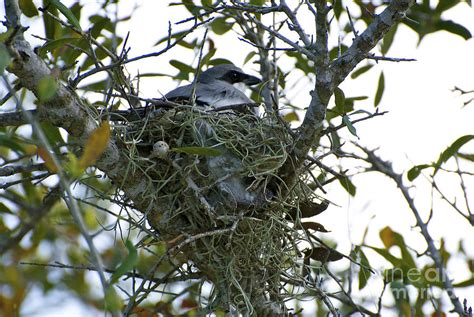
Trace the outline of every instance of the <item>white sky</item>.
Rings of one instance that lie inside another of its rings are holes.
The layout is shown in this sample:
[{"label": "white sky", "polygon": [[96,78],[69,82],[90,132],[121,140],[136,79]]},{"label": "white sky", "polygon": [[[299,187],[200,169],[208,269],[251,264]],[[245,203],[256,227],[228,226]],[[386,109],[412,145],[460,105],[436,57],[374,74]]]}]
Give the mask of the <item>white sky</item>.
[{"label": "white sky", "polygon": [[[398,32],[388,56],[416,58],[418,62],[402,63],[381,62],[371,71],[363,75],[356,81],[346,81],[341,87],[347,96],[368,95],[369,99],[355,105],[373,112],[373,99],[380,70],[385,72],[386,88],[379,110],[388,110],[389,114],[362,123],[356,126],[361,143],[371,148],[379,147],[383,158],[393,161],[395,169],[399,172],[406,171],[415,164],[428,163],[437,160],[439,153],[461,135],[474,134],[474,103],[462,109],[463,99],[450,90],[456,85],[467,90],[474,89],[474,40],[467,41],[442,31],[426,36],[417,48],[417,35],[403,25]],[[425,244],[418,233],[418,229],[413,229],[414,219],[392,182],[376,174],[354,177],[358,192],[356,198],[351,198],[337,186],[332,186],[327,197],[342,207],[333,207],[316,219],[332,232],[324,236],[338,241],[340,251],[348,253],[351,243],[359,244],[363,232],[370,222],[368,240],[371,245],[382,246],[378,234],[379,230],[388,225],[404,235],[405,239],[420,252],[424,250]],[[164,7],[163,2],[141,0],[142,6],[134,13],[130,24],[121,28],[121,32],[130,31],[129,44],[131,48],[130,57],[154,51],[153,44],[167,34],[168,20],[175,22],[188,16],[183,13],[177,13],[176,8]],[[437,204],[429,229],[435,239],[445,238],[448,250],[455,252],[459,240],[473,241],[474,229],[444,204]],[[178,49],[164,55],[134,64],[127,67],[131,74],[151,72],[177,73],[167,62],[171,59],[177,59],[195,66],[196,62],[192,60],[192,53],[178,53]],[[216,57],[226,57],[240,66],[248,48],[238,40],[236,34],[232,33],[216,43],[218,50]],[[141,93],[147,97],[157,97],[175,87],[177,84],[165,77],[141,82]],[[474,10],[466,4],[451,10],[446,16],[465,26],[474,34]],[[416,203],[423,208],[425,220],[430,206],[430,193],[421,176],[410,193],[416,196]],[[457,266],[461,268],[452,273],[456,281],[467,279],[467,268]],[[303,90],[294,103],[305,105],[309,99]],[[446,179],[440,186],[445,189],[458,188],[455,182]],[[474,302],[472,287],[470,291],[458,291],[458,295],[470,296],[470,304]],[[470,243],[463,243],[465,247],[474,258],[474,246]],[[38,313],[34,316],[59,316],[63,314],[50,311],[44,314]],[[254,65],[248,64],[243,67],[251,72],[257,70]],[[120,15],[127,15],[130,8],[120,9]],[[289,71],[292,64],[279,66]],[[138,1],[122,1],[131,6]],[[372,290],[377,297],[379,290]],[[313,21],[301,21],[304,25]],[[79,309],[77,316],[84,315]]]}]

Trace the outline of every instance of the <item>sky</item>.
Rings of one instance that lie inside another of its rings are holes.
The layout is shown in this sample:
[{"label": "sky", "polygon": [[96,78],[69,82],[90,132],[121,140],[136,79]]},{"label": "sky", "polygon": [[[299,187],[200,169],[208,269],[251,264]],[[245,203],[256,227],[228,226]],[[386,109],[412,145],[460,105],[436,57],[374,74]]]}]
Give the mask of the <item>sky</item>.
[{"label": "sky", "polygon": [[[374,111],[373,100],[379,73],[383,70],[386,81],[386,89],[379,108],[390,112],[385,115],[362,123],[356,126],[360,142],[370,148],[380,148],[379,153],[383,158],[391,160],[397,173],[406,171],[414,165],[436,161],[440,152],[460,136],[474,133],[474,104],[463,107],[464,99],[452,91],[454,85],[469,90],[474,89],[474,40],[466,41],[443,31],[429,35],[419,44],[416,34],[402,25],[388,54],[392,57],[415,58],[416,62],[393,63],[381,62],[357,81],[345,81],[341,87],[347,96],[366,95],[370,98],[356,106],[369,111]],[[363,232],[370,225],[367,239],[371,245],[382,246],[378,235],[380,229],[388,225],[403,235],[417,251],[423,251],[426,246],[414,225],[415,221],[408,208],[392,182],[379,175],[365,174],[352,178],[358,189],[357,197],[351,197],[338,186],[330,186],[327,197],[341,207],[333,207],[315,219],[331,231],[325,238],[338,240],[338,251],[348,253],[352,244],[360,243]],[[141,4],[133,14],[130,24],[122,26],[121,32],[130,31],[129,44],[131,48],[130,57],[136,56],[153,51],[155,42],[167,34],[169,19],[172,23],[187,17],[185,12],[178,13],[177,8],[163,7],[162,1],[124,1],[124,7],[119,10],[119,15],[128,15],[135,2]],[[444,204],[437,204],[429,228],[435,240],[445,237],[448,250],[455,250],[460,239],[474,238],[474,229]],[[145,72],[175,73],[176,69],[168,65],[169,59],[178,59],[189,64],[196,65],[192,52],[179,52],[174,50],[159,57],[129,65],[127,69],[132,75]],[[255,75],[258,68],[250,63],[242,66],[246,48],[234,32],[220,39],[217,45],[218,51],[215,57],[225,57]],[[157,97],[176,87],[178,83],[171,81],[167,76],[141,82],[142,96]],[[426,219],[430,206],[430,192],[426,182],[420,177],[410,191]],[[474,34],[474,10],[466,4],[454,8],[446,16],[465,26]],[[307,104],[310,98],[304,93],[305,85],[295,94],[288,93],[294,104]],[[444,178],[439,185],[455,197],[451,189],[458,185],[452,179]],[[48,310],[43,313],[38,311],[31,316],[62,316],[61,311]],[[70,307],[71,316],[83,316],[83,309],[72,303]],[[466,278],[466,269],[451,272],[455,279],[461,280]],[[465,248],[474,258],[474,245],[465,243]],[[280,68],[290,71],[293,64],[282,62]],[[459,295],[474,293],[472,289],[466,292],[458,291]],[[303,25],[312,25],[312,21],[301,20]],[[368,290],[378,295],[378,290]],[[173,26],[174,30],[179,30],[180,26]]]}]

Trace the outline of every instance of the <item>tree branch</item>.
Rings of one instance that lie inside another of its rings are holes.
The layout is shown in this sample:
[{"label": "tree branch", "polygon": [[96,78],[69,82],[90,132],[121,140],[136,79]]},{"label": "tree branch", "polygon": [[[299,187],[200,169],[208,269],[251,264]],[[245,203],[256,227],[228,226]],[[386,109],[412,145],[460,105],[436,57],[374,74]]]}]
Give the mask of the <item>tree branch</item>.
[{"label": "tree branch", "polygon": [[8,237],[0,241],[0,254],[4,254],[8,250],[13,247],[17,246],[24,236],[30,232],[40,221],[52,208],[55,203],[59,200],[59,187],[56,187],[48,193],[45,197],[41,206],[37,207],[31,208],[29,213],[31,216],[31,218],[27,220],[22,220],[18,227],[12,230],[12,232],[17,232],[12,237]]},{"label": "tree branch", "polygon": [[374,20],[363,33],[356,37],[348,50],[333,62],[329,64],[328,49],[328,28],[327,15],[330,8],[326,5],[326,1],[315,1],[316,11],[316,39],[315,48],[316,52],[315,67],[316,79],[315,90],[311,91],[311,100],[298,134],[293,151],[294,160],[289,161],[282,169],[282,175],[284,179],[292,179],[290,170],[301,167],[311,147],[319,145],[318,139],[321,133],[326,115],[326,111],[329,100],[335,89],[349,74],[359,62],[368,57],[369,53],[391,28],[396,23],[404,17],[406,12],[415,2],[414,0],[392,0],[385,10],[380,15],[375,16]]},{"label": "tree branch", "polygon": [[[37,110],[39,116],[56,126],[64,128],[71,136],[75,137],[79,144],[84,144],[90,135],[98,125],[96,121],[90,114],[77,95],[58,80],[57,84],[58,88],[56,94],[46,102],[39,103]],[[31,91],[39,98],[39,83],[43,78],[54,75],[41,58],[34,52],[30,45],[24,38],[16,16],[19,12],[17,1],[9,0],[4,3],[8,20],[6,24],[10,27],[15,27],[15,31],[5,44],[13,60],[7,71],[16,75],[22,86]],[[152,207],[152,198],[143,198],[146,187],[146,179],[140,170],[130,172],[124,167],[128,165],[127,157],[121,155],[118,144],[111,138],[108,145],[101,158],[97,161],[96,166],[103,171],[117,184],[122,187],[127,196],[136,203],[136,207],[143,212],[149,211]],[[19,119],[18,123],[25,122]],[[9,118],[13,120],[14,116]]]},{"label": "tree branch", "polygon": [[406,13],[411,6],[415,4],[415,0],[392,0],[387,7],[381,14],[374,17],[374,21],[370,24],[364,32],[355,38],[351,46],[338,58],[331,64],[331,67],[333,75],[333,83],[334,87],[340,84],[345,79],[358,63],[368,57],[370,52],[385,35],[390,29],[394,25],[405,17]]},{"label": "tree branch", "polygon": [[393,169],[392,165],[388,162],[384,161],[372,151],[361,146],[357,146],[366,153],[367,157],[365,160],[372,165],[372,169],[381,173],[389,177],[396,183],[409,207],[415,217],[417,225],[420,229],[423,236],[428,246],[429,255],[432,259],[441,276],[441,281],[443,284],[449,298],[454,307],[454,309],[461,317],[463,314],[463,308],[459,299],[456,295],[452,282],[443,263],[443,259],[439,251],[435,245],[433,239],[428,230],[427,223],[423,222],[419,211],[415,205],[413,198],[410,196],[408,188],[403,183],[403,178],[401,174],[397,174]]}]

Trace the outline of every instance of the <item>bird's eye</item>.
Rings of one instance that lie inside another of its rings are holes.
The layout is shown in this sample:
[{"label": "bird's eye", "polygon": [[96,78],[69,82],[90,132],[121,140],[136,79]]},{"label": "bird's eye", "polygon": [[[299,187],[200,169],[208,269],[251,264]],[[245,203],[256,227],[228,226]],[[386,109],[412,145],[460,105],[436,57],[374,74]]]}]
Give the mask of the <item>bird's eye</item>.
[{"label": "bird's eye", "polygon": [[238,73],[233,71],[232,73],[231,71],[231,78],[235,80],[239,78]]}]

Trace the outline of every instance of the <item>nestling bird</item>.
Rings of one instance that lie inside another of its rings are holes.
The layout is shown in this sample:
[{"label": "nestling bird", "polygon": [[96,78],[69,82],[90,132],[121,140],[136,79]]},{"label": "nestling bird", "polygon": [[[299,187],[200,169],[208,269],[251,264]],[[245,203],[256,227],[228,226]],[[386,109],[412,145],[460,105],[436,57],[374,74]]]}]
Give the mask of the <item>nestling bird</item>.
[{"label": "nestling bird", "polygon": [[250,99],[244,93],[232,85],[238,83],[243,83],[250,86],[262,82],[259,78],[245,73],[239,68],[231,64],[221,64],[210,68],[203,72],[197,79],[196,83],[179,87],[171,91],[165,95],[165,99],[172,101],[183,100],[192,100],[193,86],[195,85],[194,91],[197,104],[201,106],[208,106],[217,109],[234,105],[255,103]]}]

